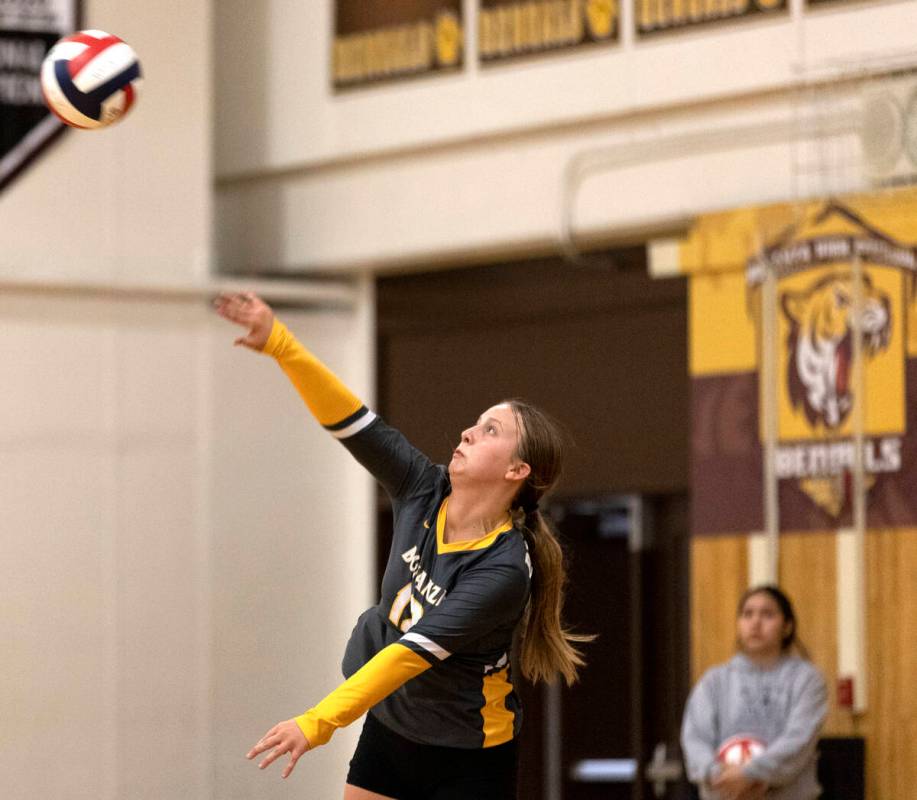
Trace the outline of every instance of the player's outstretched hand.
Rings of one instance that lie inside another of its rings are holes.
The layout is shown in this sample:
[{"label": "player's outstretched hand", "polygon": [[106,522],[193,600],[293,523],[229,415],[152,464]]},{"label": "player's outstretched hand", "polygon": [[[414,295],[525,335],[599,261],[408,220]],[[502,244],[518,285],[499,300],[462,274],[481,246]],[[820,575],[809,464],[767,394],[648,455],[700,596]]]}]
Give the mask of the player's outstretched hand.
[{"label": "player's outstretched hand", "polygon": [[214,307],[220,316],[249,330],[248,334],[235,340],[235,345],[242,345],[258,351],[262,350],[268,339],[272,330],[274,314],[271,308],[253,292],[235,292],[233,293],[224,293],[214,300]]},{"label": "player's outstretched hand", "polygon": [[290,753],[290,759],[280,776],[285,779],[291,774],[298,760],[311,746],[299,726],[293,718],[279,723],[270,729],[255,745],[247,754],[246,758],[250,760],[259,754],[271,751],[259,764],[259,769],[264,769],[285,753]]}]

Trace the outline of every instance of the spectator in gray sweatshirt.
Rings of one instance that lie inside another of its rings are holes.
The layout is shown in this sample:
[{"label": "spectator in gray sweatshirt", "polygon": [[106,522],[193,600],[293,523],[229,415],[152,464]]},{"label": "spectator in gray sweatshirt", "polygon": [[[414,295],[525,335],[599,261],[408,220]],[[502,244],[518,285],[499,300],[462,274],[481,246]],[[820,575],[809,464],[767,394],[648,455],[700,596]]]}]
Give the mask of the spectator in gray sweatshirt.
[{"label": "spectator in gray sweatshirt", "polygon": [[[689,780],[698,784],[703,800],[813,800],[821,795],[816,776],[817,739],[827,711],[826,686],[820,673],[807,658],[792,651],[802,651],[796,640],[796,620],[791,601],[775,586],[759,586],[746,591],[739,604],[737,626],[739,651],[731,660],[708,670],[690,693],[684,716],[681,739]],[[724,764],[717,755],[725,741],[740,734],[759,740],[764,749],[742,764]]]}]

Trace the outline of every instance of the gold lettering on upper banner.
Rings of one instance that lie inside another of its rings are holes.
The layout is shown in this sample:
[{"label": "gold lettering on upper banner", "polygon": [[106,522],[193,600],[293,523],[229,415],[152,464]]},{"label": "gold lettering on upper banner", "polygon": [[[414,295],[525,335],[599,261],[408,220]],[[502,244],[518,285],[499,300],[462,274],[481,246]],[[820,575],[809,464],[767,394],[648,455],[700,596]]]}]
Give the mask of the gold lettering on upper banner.
[{"label": "gold lettering on upper banner", "polygon": [[478,28],[478,46],[480,58],[485,62],[556,49],[611,40],[617,36],[619,12],[619,0],[522,0],[521,2],[485,5],[479,7]]},{"label": "gold lettering on upper banner", "polygon": [[639,34],[650,34],[668,30],[680,29],[724,20],[755,16],[786,10],[788,0],[637,0],[636,9],[637,30]]},{"label": "gold lettering on upper banner", "polygon": [[400,74],[429,70],[434,64],[434,36],[433,25],[428,22],[420,22],[378,31],[359,33],[338,37],[334,44],[334,83],[345,83],[389,77]]},{"label": "gold lettering on upper banner", "polygon": [[331,52],[331,70],[333,86],[340,90],[368,84],[452,71],[461,67],[463,60],[463,42],[464,36],[461,0],[413,0],[409,3],[396,3],[389,0],[335,0],[334,37]]}]

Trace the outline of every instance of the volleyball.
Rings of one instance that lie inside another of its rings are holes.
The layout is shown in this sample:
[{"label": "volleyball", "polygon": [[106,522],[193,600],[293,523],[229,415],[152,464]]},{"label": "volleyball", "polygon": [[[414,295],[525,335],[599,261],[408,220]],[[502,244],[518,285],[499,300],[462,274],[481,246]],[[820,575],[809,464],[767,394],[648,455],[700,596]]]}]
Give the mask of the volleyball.
[{"label": "volleyball", "polygon": [[84,30],[60,39],[47,54],[41,66],[41,87],[47,105],[60,120],[72,127],[86,129],[106,127],[122,118],[135,102],[141,75],[140,65],[134,50],[119,37],[97,30]]},{"label": "volleyball", "polygon": [[717,758],[719,762],[725,765],[743,765],[765,750],[765,744],[754,737],[746,735],[739,735],[730,738],[721,745],[718,751]]}]

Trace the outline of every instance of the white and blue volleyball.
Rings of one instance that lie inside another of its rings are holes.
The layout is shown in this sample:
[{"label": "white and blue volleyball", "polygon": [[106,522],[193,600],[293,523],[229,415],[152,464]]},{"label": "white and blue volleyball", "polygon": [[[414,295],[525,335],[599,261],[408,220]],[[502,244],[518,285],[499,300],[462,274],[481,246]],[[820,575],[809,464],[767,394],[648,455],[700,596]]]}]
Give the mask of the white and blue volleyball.
[{"label": "white and blue volleyball", "polygon": [[134,104],[141,75],[140,65],[134,50],[120,38],[98,30],[84,30],[59,40],[47,54],[41,68],[41,85],[46,103],[54,114],[69,126],[86,129],[105,127],[122,118]]}]

